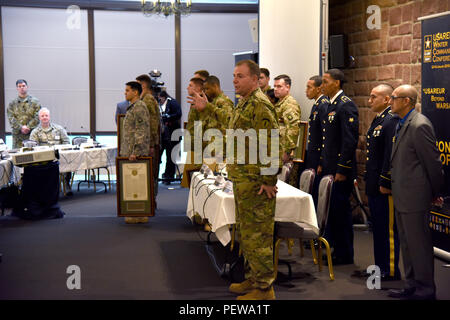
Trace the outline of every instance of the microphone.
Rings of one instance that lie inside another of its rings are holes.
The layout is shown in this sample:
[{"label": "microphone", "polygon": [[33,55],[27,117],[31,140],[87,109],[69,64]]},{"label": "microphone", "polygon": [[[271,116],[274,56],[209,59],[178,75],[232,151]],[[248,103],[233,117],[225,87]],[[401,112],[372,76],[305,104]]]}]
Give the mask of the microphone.
[{"label": "microphone", "polygon": [[226,180],[223,190],[224,192],[229,194],[233,194],[233,186],[232,182],[228,180],[227,182]]}]

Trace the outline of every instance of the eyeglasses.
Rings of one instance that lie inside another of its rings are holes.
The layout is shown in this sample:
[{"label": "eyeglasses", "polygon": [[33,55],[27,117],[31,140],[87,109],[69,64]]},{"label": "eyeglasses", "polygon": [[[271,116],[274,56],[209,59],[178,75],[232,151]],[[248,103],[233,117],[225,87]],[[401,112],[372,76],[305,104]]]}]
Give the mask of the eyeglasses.
[{"label": "eyeglasses", "polygon": [[393,95],[389,97],[393,100],[395,100],[401,98],[407,98],[411,100],[412,100],[410,97],[406,96],[393,96]]}]

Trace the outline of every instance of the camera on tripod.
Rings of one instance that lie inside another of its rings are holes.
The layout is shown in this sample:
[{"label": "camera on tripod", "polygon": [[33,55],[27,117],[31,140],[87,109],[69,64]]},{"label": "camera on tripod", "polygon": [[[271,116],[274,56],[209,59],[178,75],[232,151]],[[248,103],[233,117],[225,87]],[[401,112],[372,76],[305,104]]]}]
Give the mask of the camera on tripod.
[{"label": "camera on tripod", "polygon": [[158,93],[159,93],[165,89],[163,86],[164,86],[164,82],[162,82],[158,81],[158,77],[159,79],[162,75],[162,74],[159,70],[155,69],[149,73],[149,74],[151,78],[151,88],[156,97]]}]

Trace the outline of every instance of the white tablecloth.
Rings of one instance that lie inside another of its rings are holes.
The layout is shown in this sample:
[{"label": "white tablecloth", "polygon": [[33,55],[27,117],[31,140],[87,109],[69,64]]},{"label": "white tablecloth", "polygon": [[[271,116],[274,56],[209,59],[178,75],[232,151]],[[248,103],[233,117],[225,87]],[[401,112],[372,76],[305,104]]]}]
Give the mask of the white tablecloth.
[{"label": "white tablecloth", "polygon": [[102,167],[110,167],[115,166],[115,159],[117,155],[117,148],[113,147],[104,147],[100,148],[94,148],[79,150],[69,150],[59,151],[60,156],[59,163],[60,172],[74,172],[78,170],[83,170]]},{"label": "white tablecloth", "polygon": [[[231,235],[228,226],[235,223],[235,206],[233,194],[227,194],[221,190],[213,191],[219,188],[214,185],[215,176],[211,176],[210,179],[204,179],[203,175],[198,172],[193,174],[191,184],[187,209],[187,215],[191,220],[196,212],[202,217],[207,219],[212,226],[212,230],[221,243],[225,246],[231,241]],[[307,224],[317,231],[318,231],[317,219],[312,196],[279,180],[277,183],[278,191],[276,200],[275,221],[288,222],[301,222]]]}]

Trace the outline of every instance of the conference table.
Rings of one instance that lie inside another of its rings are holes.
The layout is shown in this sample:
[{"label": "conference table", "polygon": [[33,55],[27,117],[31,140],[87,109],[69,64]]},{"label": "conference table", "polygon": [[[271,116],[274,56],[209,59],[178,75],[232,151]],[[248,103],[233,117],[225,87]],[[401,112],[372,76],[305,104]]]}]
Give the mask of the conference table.
[{"label": "conference table", "polygon": [[115,167],[115,159],[117,155],[117,148],[105,146],[100,148],[88,148],[73,150],[65,150],[63,149],[59,150],[60,159],[59,160],[59,167],[60,173],[69,172],[75,172],[81,170],[85,170],[104,167]]},{"label": "conference table", "polygon": [[[81,171],[106,167],[115,167],[115,159],[117,155],[117,147],[110,147],[106,146],[93,148],[81,148],[72,150],[68,149],[64,150],[64,146],[59,146],[59,169],[60,173]],[[0,165],[0,187],[6,185],[11,180],[16,183],[19,181],[23,168],[13,165],[11,160],[1,160]],[[73,146],[69,145],[67,147],[73,148]]]},{"label": "conference table", "polygon": [[[187,208],[187,216],[192,220],[196,212],[203,218],[208,218],[212,231],[224,247],[231,241],[231,235],[229,226],[236,223],[235,214],[235,203],[233,194],[227,193],[220,188],[214,185],[215,176],[211,175],[205,178],[203,173],[197,172],[192,175]],[[284,222],[298,222],[305,223],[310,226],[313,230],[318,231],[318,226],[314,203],[311,195],[291,186],[280,180],[277,183],[278,191],[276,199],[275,221]]]}]

